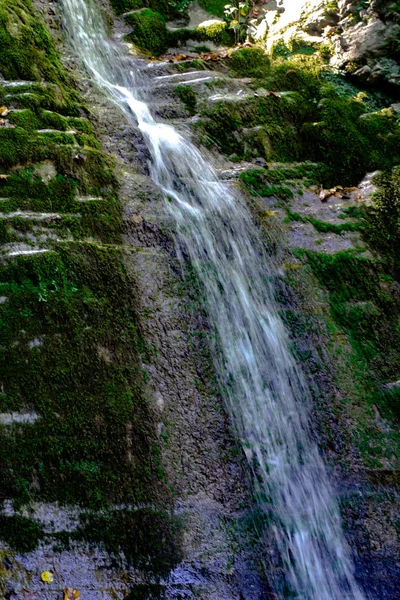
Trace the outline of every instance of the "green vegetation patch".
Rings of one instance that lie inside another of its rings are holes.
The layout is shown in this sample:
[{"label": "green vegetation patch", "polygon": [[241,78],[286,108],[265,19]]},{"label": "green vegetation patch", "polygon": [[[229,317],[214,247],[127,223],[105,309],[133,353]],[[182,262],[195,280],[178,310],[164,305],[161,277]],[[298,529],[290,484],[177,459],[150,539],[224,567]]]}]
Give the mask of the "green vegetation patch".
[{"label": "green vegetation patch", "polygon": [[231,46],[234,42],[234,37],[232,31],[227,29],[227,23],[223,21],[216,21],[208,24],[199,26],[195,29],[179,29],[168,32],[168,47],[178,47],[190,40],[200,42],[212,42],[217,45]]},{"label": "green vegetation patch", "polygon": [[210,14],[216,17],[223,18],[225,17],[224,8],[228,2],[225,0],[199,0],[199,5],[203,8]]},{"label": "green vegetation patch", "polygon": [[17,515],[10,516],[0,515],[0,535],[2,540],[13,549],[19,552],[28,552],[33,551],[44,536],[41,526],[27,518]]},{"label": "green vegetation patch", "polygon": [[321,60],[316,57],[298,56],[287,61],[276,59],[271,61],[257,48],[246,48],[233,52],[231,64],[238,74],[244,75],[247,69],[254,79],[255,98],[227,99],[208,106],[202,113],[203,118],[198,124],[201,142],[239,160],[260,156],[267,161],[290,162],[317,162],[323,165],[320,171],[320,183],[326,187],[340,184],[345,186],[357,184],[367,172],[391,168],[400,162],[400,123],[391,109],[375,110],[380,100],[374,97],[371,103],[366,93],[356,93],[353,97],[339,87],[337,75],[334,83],[328,83]]},{"label": "green vegetation patch", "polygon": [[[92,244],[70,244],[58,246],[57,252],[17,258],[0,272],[0,291],[9,300],[0,306],[0,326],[3,343],[0,353],[0,371],[2,379],[1,411],[31,409],[41,416],[35,423],[26,427],[24,431],[0,429],[0,461],[2,472],[2,495],[24,501],[35,499],[100,506],[112,501],[143,501],[152,479],[151,454],[152,426],[141,392],[142,373],[138,357],[139,336],[135,314],[132,284],[125,274],[120,251]],[[128,458],[134,451],[135,461]]]},{"label": "green vegetation patch", "polygon": [[108,552],[118,555],[122,550],[129,564],[133,564],[136,568],[143,569],[156,575],[165,575],[182,560],[181,547],[181,526],[178,520],[166,512],[162,512],[149,508],[141,508],[136,510],[118,510],[106,511],[102,516],[93,516],[89,514],[81,519],[82,523],[78,531],[73,537],[91,542],[102,543]]},{"label": "green vegetation patch", "polygon": [[[0,102],[11,109],[8,117],[14,128],[0,128],[0,192],[4,216],[0,221],[0,244],[22,242],[31,247],[37,237],[41,253],[9,255],[9,247],[1,247],[0,302],[0,412],[32,413],[34,421],[24,424],[11,423],[0,427],[0,497],[12,500],[16,508],[34,501],[78,504],[92,510],[104,510],[112,504],[156,503],[165,477],[160,461],[160,451],[153,420],[143,394],[146,376],[140,364],[144,346],[138,322],[135,281],[127,274],[121,245],[122,221],[113,162],[101,149],[78,95],[70,85],[48,34],[28,2],[5,0],[0,10],[0,72],[10,79],[24,78],[33,82],[0,87]],[[43,536],[41,528],[25,517],[0,515],[0,538],[20,552],[32,551]],[[132,533],[139,554],[146,549],[145,541],[135,540],[138,529]],[[134,526],[134,518],[125,517],[121,527]],[[129,530],[120,545],[128,545]],[[9,215],[17,210],[26,211],[25,215]],[[105,537],[112,526],[103,524]],[[142,517],[147,529],[149,519]]]},{"label": "green vegetation patch", "polygon": [[180,99],[188,110],[189,114],[195,114],[195,111],[197,103],[197,96],[193,89],[189,86],[180,85],[175,88],[175,92]]},{"label": "green vegetation patch", "polygon": [[397,281],[400,281],[400,168],[396,167],[392,171],[384,172],[375,177],[374,183],[378,186],[378,190],[374,197],[375,201],[373,206],[369,207],[364,214],[364,236],[372,248],[380,254],[385,262],[387,269]]},{"label": "green vegetation patch", "polygon": [[363,381],[366,389],[365,400],[369,406],[375,403],[383,416],[392,420],[399,418],[398,394],[396,390],[391,391],[384,388],[386,380],[398,379],[400,372],[400,359],[397,351],[400,341],[400,330],[398,324],[400,312],[400,300],[390,277],[380,263],[375,260],[360,257],[349,251],[338,252],[333,255],[304,251],[303,254],[322,288],[329,292],[329,301],[331,313],[334,320],[348,336],[354,353],[354,369]]},{"label": "green vegetation patch", "polygon": [[230,67],[234,74],[244,77],[263,77],[270,67],[271,62],[269,57],[264,52],[262,48],[256,47],[250,48],[241,48],[235,51],[231,54]]},{"label": "green vegetation patch", "polygon": [[144,51],[148,51],[157,56],[165,52],[168,47],[168,35],[165,23],[165,18],[161,14],[150,9],[145,9],[141,11],[129,14],[126,18],[127,23],[133,27],[133,31],[126,37]]}]

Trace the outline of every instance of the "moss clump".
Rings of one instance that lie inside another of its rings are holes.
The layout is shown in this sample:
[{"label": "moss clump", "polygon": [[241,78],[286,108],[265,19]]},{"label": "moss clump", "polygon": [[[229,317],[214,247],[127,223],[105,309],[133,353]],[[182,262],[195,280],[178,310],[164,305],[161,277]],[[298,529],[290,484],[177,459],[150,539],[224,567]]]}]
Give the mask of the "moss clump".
[{"label": "moss clump", "polygon": [[[323,160],[327,165],[327,172],[326,179],[328,184],[339,181],[344,185],[350,185],[362,179],[366,172],[389,168],[400,161],[400,128],[397,119],[388,111],[377,113],[366,113],[364,104],[355,99],[325,98],[320,104],[319,122],[304,124],[303,131],[312,159],[323,156]],[[342,152],[345,147],[347,152]]]},{"label": "moss clump", "polygon": [[[321,69],[321,62],[315,58],[303,56],[291,62],[276,60],[253,72],[256,95],[254,99],[220,101],[203,111],[204,120],[198,124],[205,134],[200,140],[208,146],[215,145],[219,151],[229,155],[236,155],[239,160],[261,155],[268,161],[291,162],[317,161],[325,166],[320,171],[320,183],[325,186],[357,184],[367,172],[391,168],[400,162],[400,123],[391,109],[371,110],[371,106],[364,92],[351,96],[338,85],[328,85]],[[242,49],[232,54],[238,57],[238,73],[245,73],[247,53]]]},{"label": "moss clump", "polygon": [[234,37],[231,30],[227,30],[227,24],[222,21],[212,21],[205,25],[201,25],[195,29],[180,29],[168,32],[168,45],[171,47],[178,47],[189,40],[201,42],[209,41],[219,45],[231,46],[234,42]]},{"label": "moss clump", "polygon": [[112,0],[112,5],[117,15],[141,9],[148,8],[161,14],[167,18],[178,16],[185,8],[187,3],[183,0]]},{"label": "moss clump", "polygon": [[10,516],[0,515],[0,537],[5,543],[18,552],[29,552],[35,549],[40,540],[44,537],[43,529],[36,523],[27,518],[18,515]]},{"label": "moss clump", "polygon": [[226,0],[199,0],[199,5],[203,8],[209,13],[214,16],[222,18],[224,17],[224,9],[226,4],[227,4]]},{"label": "moss clump", "polygon": [[[301,98],[288,96],[280,98],[272,95],[268,97],[261,97],[247,98],[245,102],[235,101],[222,101],[203,111],[204,120],[197,125],[202,128],[208,137],[203,141],[208,145],[216,144],[220,151],[229,155],[235,154],[240,158],[247,158],[253,156],[264,156],[267,161],[274,160],[282,162],[302,160],[302,141],[300,133],[300,128],[304,112]],[[245,128],[249,128],[252,133],[248,143],[241,131]],[[251,130],[256,125],[255,130]]]},{"label": "moss clump", "polygon": [[199,41],[204,41],[208,40],[213,42],[216,44],[221,44],[230,45],[232,42],[232,37],[227,29],[227,23],[223,21],[211,21],[206,24],[202,24],[197,27],[196,32],[197,32]]},{"label": "moss clump", "polygon": [[164,18],[161,14],[150,9],[145,9],[139,12],[130,14],[126,18],[127,23],[133,26],[133,31],[126,37],[144,51],[148,51],[157,56],[165,52],[168,47],[168,36]]},{"label": "moss clump", "polygon": [[182,558],[181,551],[181,536],[180,525],[178,521],[165,512],[160,512],[147,508],[133,510],[118,510],[106,512],[102,515],[96,517],[89,515],[83,517],[81,527],[73,537],[91,542],[103,543],[107,551],[116,555],[123,551],[126,558],[130,564],[134,564],[136,568],[143,569],[156,575],[164,575],[177,565]]},{"label": "moss clump", "polygon": [[[56,246],[54,253],[18,258],[0,272],[0,290],[9,299],[1,308],[0,321],[3,343],[0,355],[0,370],[4,384],[0,402],[2,411],[17,410],[27,406],[42,416],[36,423],[11,436],[1,429],[0,461],[2,472],[2,493],[22,501],[32,498],[82,504],[97,507],[112,501],[144,501],[153,476],[150,459],[153,436],[150,419],[141,395],[142,372],[138,360],[138,335],[131,284],[124,271],[119,251],[93,244],[72,244]],[[136,461],[129,461],[129,449],[133,442]],[[28,343],[32,338],[43,341],[32,349]],[[34,475],[39,484],[35,489],[31,484]]]},{"label": "moss clump", "polygon": [[307,217],[298,213],[287,210],[287,217],[286,222],[294,221],[299,222],[308,223],[312,224],[317,231],[321,233],[334,233],[339,235],[347,231],[356,231],[360,229],[362,225],[358,222],[354,223],[346,223],[336,224],[324,221],[319,220],[309,216]]},{"label": "moss clump", "polygon": [[197,103],[197,96],[193,89],[189,86],[178,86],[175,88],[175,92],[180,99],[185,105],[188,111],[191,115],[195,114],[195,111]]},{"label": "moss clump", "polygon": [[269,70],[271,62],[269,57],[264,52],[261,48],[255,47],[250,48],[241,48],[233,52],[231,56],[230,67],[234,74],[245,77],[265,77]]},{"label": "moss clump", "polygon": [[47,80],[56,82],[64,78],[59,58],[56,52],[50,36],[44,25],[36,18],[30,0],[3,0],[0,9],[0,45],[1,49],[0,62],[0,71],[6,79],[20,79],[37,80],[42,74]]},{"label": "moss clump", "polygon": [[400,281],[400,168],[396,167],[391,172],[381,173],[375,178],[375,182],[378,186],[378,190],[375,196],[375,202],[373,206],[367,209],[364,220],[364,236],[373,249],[378,252],[383,258],[387,267],[397,281]]},{"label": "moss clump", "polygon": [[263,169],[255,169],[244,172],[240,175],[240,179],[253,196],[275,196],[281,200],[288,199],[293,197],[293,192],[287,186],[276,184],[278,182],[271,182],[268,176],[268,172]]}]

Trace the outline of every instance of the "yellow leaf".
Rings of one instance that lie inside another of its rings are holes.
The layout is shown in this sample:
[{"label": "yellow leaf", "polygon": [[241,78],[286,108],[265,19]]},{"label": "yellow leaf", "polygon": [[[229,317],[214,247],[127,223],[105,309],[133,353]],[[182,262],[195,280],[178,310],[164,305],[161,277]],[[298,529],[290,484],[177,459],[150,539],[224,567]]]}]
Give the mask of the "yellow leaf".
[{"label": "yellow leaf", "polygon": [[49,571],[45,571],[41,573],[41,578],[43,582],[52,583],[54,578],[53,573]]}]

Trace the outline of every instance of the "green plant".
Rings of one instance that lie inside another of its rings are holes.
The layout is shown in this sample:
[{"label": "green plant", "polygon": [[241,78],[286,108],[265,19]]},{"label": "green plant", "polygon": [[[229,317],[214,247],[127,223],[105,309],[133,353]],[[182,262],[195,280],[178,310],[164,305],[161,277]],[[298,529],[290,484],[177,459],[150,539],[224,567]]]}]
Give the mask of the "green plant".
[{"label": "green plant", "polygon": [[225,5],[224,10],[224,15],[228,22],[229,28],[234,31],[235,39],[235,43],[242,41],[246,38],[247,33],[250,23],[250,14],[251,6],[248,1],[232,0],[230,4]]}]

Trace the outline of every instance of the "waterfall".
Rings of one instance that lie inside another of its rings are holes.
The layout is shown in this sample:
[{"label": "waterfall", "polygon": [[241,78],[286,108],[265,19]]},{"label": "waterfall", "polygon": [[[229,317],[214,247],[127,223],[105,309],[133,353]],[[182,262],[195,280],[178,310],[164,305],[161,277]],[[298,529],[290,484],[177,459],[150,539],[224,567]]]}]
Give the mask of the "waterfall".
[{"label": "waterfall", "polygon": [[[138,99],[135,90],[138,86],[133,59],[128,56],[123,45],[109,40],[99,10],[93,0],[61,0],[70,41],[96,84],[108,98],[119,106],[127,119],[132,120],[142,133],[151,155],[151,176],[166,197],[165,210],[170,212],[176,222],[177,242],[195,269],[203,290],[209,320],[218,335],[218,350],[215,354],[215,366],[224,390],[226,405],[237,435],[241,441],[253,478],[256,497],[260,507],[270,518],[292,598],[304,600],[361,600],[365,598],[355,582],[352,564],[341,527],[339,511],[334,492],[328,480],[325,467],[309,431],[310,392],[289,350],[289,340],[282,321],[274,306],[273,276],[276,271],[271,260],[265,253],[260,235],[243,198],[227,190],[195,147],[172,127],[155,121],[145,102]],[[152,83],[149,77],[149,95]]]}]

